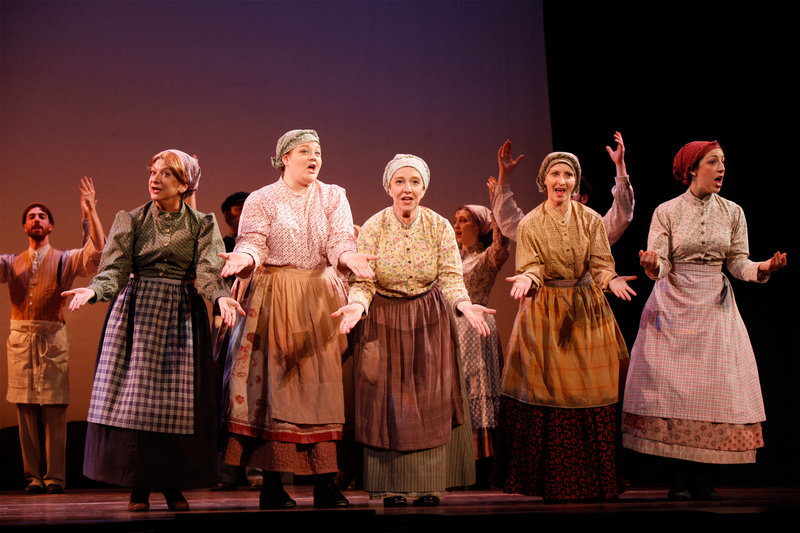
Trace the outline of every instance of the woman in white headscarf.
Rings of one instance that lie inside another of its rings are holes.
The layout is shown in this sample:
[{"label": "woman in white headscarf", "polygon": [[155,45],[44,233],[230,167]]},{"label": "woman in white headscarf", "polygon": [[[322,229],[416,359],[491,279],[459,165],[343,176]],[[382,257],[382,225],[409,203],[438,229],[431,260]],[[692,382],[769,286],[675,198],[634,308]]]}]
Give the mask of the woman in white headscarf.
[{"label": "woman in white headscarf", "polygon": [[358,276],[351,284],[348,302],[332,316],[341,317],[340,332],[347,333],[354,327],[355,438],[364,446],[363,486],[373,500],[382,498],[386,507],[404,507],[410,497],[416,506],[435,506],[448,487],[462,487],[474,483],[475,462],[471,439],[471,427],[463,381],[454,312],[461,314],[482,336],[490,333],[484,315],[495,311],[472,303],[463,282],[460,256],[453,229],[445,218],[418,204],[428,188],[431,172],[421,158],[408,154],[399,154],[386,165],[383,177],[384,187],[394,204],[372,216],[359,230],[358,251],[378,258],[374,264],[375,280]]},{"label": "woman in white headscarf", "polygon": [[281,174],[277,181],[250,194],[243,207],[236,246],[232,253],[221,254],[227,261],[222,273],[251,279],[241,301],[248,315],[231,331],[224,389],[225,459],[227,463],[264,469],[259,505],[263,509],[295,508],[296,503],[282,486],[281,472],[315,476],[314,507],[344,507],[349,503],[333,481],[338,470],[337,441],[341,440],[345,418],[341,358],[347,344],[330,315],[346,301],[346,287],[336,270],[370,278],[373,274],[365,255],[357,253],[351,211],[343,188],[317,180],[323,161],[319,137],[315,130],[291,130],[279,138],[272,164]]},{"label": "woman in white headscarf", "polygon": [[[495,317],[491,315],[485,316],[490,332],[488,336],[481,336],[462,315],[457,321],[460,346],[464,368],[466,388],[469,401],[476,455],[476,489],[487,489],[491,487],[490,480],[494,457],[493,431],[497,424],[501,380],[502,350]],[[491,209],[480,205],[464,205],[456,211],[453,225],[457,242],[460,246],[464,283],[472,301],[486,306],[497,275],[509,256],[509,239],[504,236],[493,219]]]},{"label": "woman in white headscarf", "polygon": [[150,489],[162,491],[170,510],[186,511],[189,507],[180,489],[212,486],[215,478],[216,420],[209,320],[203,297],[218,304],[223,320],[231,326],[242,311],[221,278],[223,242],[214,215],[197,212],[186,201],[197,189],[201,171],[197,159],[179,150],[165,150],[152,157],[149,167],[148,189],[151,201],[133,210],[118,212],[109,234],[98,271],[88,287],[64,292],[74,295],[69,307],[73,311],[88,303],[113,300],[105,322],[99,349],[89,409],[83,475],[98,481],[132,488],[128,511],[148,511]]}]

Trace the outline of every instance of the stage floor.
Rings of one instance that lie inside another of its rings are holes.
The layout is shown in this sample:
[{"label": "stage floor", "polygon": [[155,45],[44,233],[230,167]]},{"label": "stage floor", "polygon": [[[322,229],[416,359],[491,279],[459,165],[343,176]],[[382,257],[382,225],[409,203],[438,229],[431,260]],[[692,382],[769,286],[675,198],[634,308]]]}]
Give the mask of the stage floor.
[{"label": "stage floor", "polygon": [[666,497],[666,489],[652,488],[628,491],[617,501],[601,503],[559,504],[544,503],[540,498],[503,493],[499,491],[455,491],[448,494],[437,508],[384,509],[381,501],[370,501],[365,492],[349,491],[345,493],[352,504],[347,508],[332,510],[313,509],[311,486],[293,485],[286,488],[299,504],[296,509],[284,511],[259,511],[257,493],[244,488],[232,491],[191,490],[184,493],[192,509],[188,512],[177,513],[168,511],[160,493],[151,495],[151,511],[144,513],[131,513],[126,510],[128,490],[72,489],[61,495],[27,495],[19,491],[0,492],[0,528],[4,533],[13,531],[90,532],[177,532],[216,531],[238,533],[253,531],[265,532],[342,531],[415,532],[427,531],[492,532],[517,531],[537,532],[610,531],[620,532],[703,531],[745,532],[800,531],[800,491],[797,487],[757,488],[719,488],[721,499],[713,502],[671,502]]}]

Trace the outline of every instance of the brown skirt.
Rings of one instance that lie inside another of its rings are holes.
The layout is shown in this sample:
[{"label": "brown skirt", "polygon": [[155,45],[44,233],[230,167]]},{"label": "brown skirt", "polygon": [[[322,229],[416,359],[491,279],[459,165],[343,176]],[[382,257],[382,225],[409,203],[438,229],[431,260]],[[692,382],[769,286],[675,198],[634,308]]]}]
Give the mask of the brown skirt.
[{"label": "brown skirt", "polygon": [[375,448],[397,451],[410,451],[434,448],[450,442],[453,427],[464,424],[464,392],[459,379],[458,340],[454,316],[437,286],[428,292],[415,298],[389,298],[376,294],[366,318],[359,323],[354,335],[355,428],[357,441]]},{"label": "brown skirt", "polygon": [[224,428],[227,432],[224,457],[227,463],[254,466],[273,471],[290,471],[300,474],[336,471],[336,446],[331,441],[340,439],[345,418],[342,382],[342,356],[347,344],[346,338],[338,333],[337,323],[329,316],[346,301],[345,286],[332,269],[302,270],[286,267],[261,267],[255,273],[241,300],[247,316],[230,331],[224,380]]}]

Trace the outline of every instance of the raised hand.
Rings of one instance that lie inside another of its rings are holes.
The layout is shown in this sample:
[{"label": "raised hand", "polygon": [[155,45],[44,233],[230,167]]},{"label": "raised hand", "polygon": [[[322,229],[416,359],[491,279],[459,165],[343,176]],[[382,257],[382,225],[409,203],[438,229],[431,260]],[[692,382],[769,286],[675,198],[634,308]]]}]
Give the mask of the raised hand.
[{"label": "raised hand", "polygon": [[522,153],[516,158],[513,157],[512,144],[510,140],[508,140],[499,148],[498,153],[499,181],[502,184],[505,180],[521,161],[525,157]]}]

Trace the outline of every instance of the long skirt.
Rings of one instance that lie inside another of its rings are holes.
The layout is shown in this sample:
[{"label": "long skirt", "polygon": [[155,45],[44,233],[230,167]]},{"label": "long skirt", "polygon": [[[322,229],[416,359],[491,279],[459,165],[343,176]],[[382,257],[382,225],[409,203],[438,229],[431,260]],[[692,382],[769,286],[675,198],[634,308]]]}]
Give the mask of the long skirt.
[{"label": "long skirt", "polygon": [[336,441],[341,440],[344,417],[344,401],[342,379],[342,356],[347,344],[346,338],[338,333],[337,322],[329,316],[346,302],[345,285],[332,269],[302,270],[286,267],[262,267],[255,272],[242,301],[247,316],[231,331],[225,374],[223,427],[226,432],[224,459],[229,464],[258,467],[270,471],[283,471],[303,475],[337,472]]},{"label": "long skirt", "polygon": [[760,422],[765,419],[755,357],[730,284],[718,265],[678,264],[674,265],[668,276],[656,282],[643,311],[638,334],[633,347],[623,406],[623,446],[642,453],[706,463],[755,463],[756,449],[764,445]]},{"label": "long skirt", "polygon": [[472,445],[472,433],[459,350],[457,331],[453,314],[438,288],[434,287],[430,292],[414,298],[386,298],[376,293],[366,319],[360,322],[354,334],[355,425],[357,440],[364,445],[364,488],[374,500],[397,493],[412,498],[427,494],[441,495],[450,487],[462,487],[475,483],[475,458]]},{"label": "long skirt", "polygon": [[506,492],[542,497],[547,500],[560,501],[571,500],[612,499],[627,489],[628,483],[617,472],[617,418],[616,405],[591,408],[558,408],[530,405],[502,395],[497,438],[497,455],[494,482]]},{"label": "long skirt", "polygon": [[476,457],[481,458],[493,456],[492,431],[497,425],[501,381],[502,353],[495,315],[484,315],[491,334],[486,337],[481,336],[468,322],[464,317],[457,318],[459,341],[464,369],[465,382],[475,443]]},{"label": "long skirt", "polygon": [[[208,487],[215,483],[215,446],[218,424],[215,406],[211,348],[212,342],[206,305],[193,286],[146,278],[130,279],[127,288],[119,293],[109,309],[101,337],[90,412],[97,418],[131,426],[168,423],[174,415],[165,415],[156,406],[170,404],[170,388],[147,387],[148,381],[156,372],[161,383],[178,383],[181,391],[183,413],[187,410],[191,418],[189,433],[153,431],[89,421],[84,454],[84,475],[95,480],[120,486],[159,489],[183,489]],[[131,418],[144,409],[133,409],[134,413],[109,409],[109,405],[123,405],[127,402],[134,406],[146,404],[155,414],[144,419]],[[109,402],[112,396],[126,401]],[[185,420],[180,426],[184,432]]]}]

